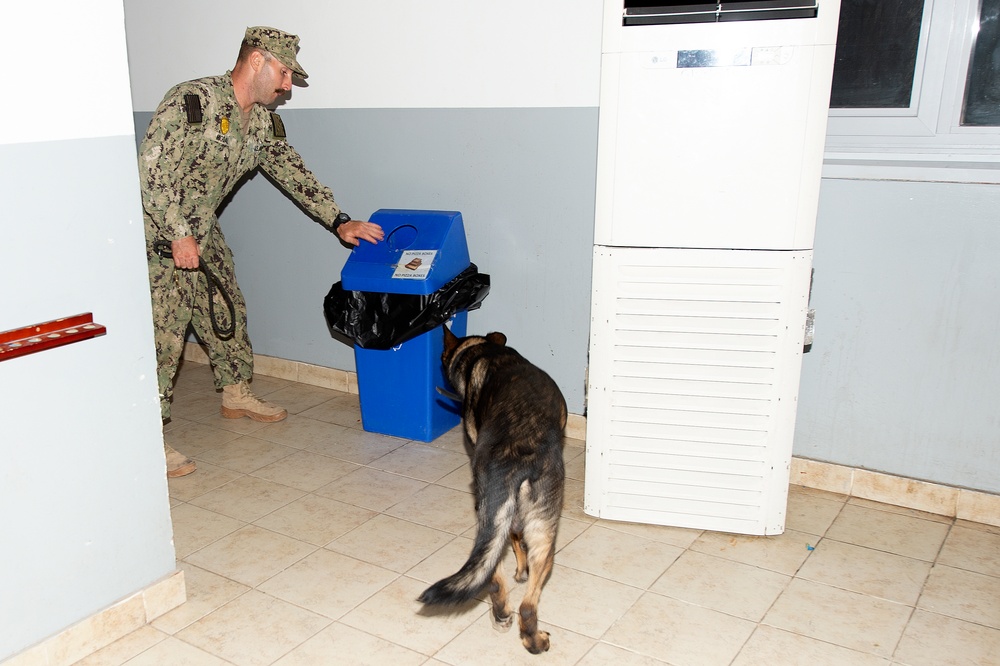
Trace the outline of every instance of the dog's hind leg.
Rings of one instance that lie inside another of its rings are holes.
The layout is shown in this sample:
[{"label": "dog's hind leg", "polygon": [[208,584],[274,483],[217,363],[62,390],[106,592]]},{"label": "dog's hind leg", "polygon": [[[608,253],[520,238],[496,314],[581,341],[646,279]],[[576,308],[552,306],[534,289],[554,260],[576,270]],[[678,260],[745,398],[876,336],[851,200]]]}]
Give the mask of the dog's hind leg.
[{"label": "dog's hind leg", "polygon": [[490,617],[494,627],[497,631],[506,632],[512,626],[513,614],[511,609],[508,604],[508,592],[502,571],[502,564],[495,571],[489,588],[492,608]]},{"label": "dog's hind leg", "polygon": [[512,548],[516,559],[516,571],[514,577],[515,581],[522,583],[526,581],[528,577],[527,572],[528,567],[526,546],[523,541],[523,535],[519,532],[512,532],[510,536]]},{"label": "dog's hind leg", "polygon": [[522,643],[529,652],[537,654],[548,650],[550,645],[549,634],[538,629],[538,605],[542,589],[550,574],[554,563],[555,532],[554,528],[538,534],[529,542],[527,554],[528,564],[528,584],[526,592],[519,609],[519,626]]}]

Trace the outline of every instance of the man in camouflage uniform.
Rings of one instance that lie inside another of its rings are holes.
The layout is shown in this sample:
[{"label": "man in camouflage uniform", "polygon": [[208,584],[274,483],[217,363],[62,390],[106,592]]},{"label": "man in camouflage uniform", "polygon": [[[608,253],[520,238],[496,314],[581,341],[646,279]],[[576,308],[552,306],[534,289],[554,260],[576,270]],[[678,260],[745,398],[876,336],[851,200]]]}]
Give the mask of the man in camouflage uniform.
[{"label": "man in camouflage uniform", "polygon": [[[229,418],[247,417],[266,422],[284,420],[288,412],[256,397],[247,386],[253,375],[253,353],[246,329],[246,305],[236,282],[232,255],[217,224],[216,210],[242,177],[255,168],[260,168],[312,215],[336,233],[341,240],[356,246],[361,239],[375,243],[384,237],[379,225],[352,219],[340,210],[330,189],[321,184],[305,166],[299,153],[287,142],[280,118],[266,108],[291,89],[293,74],[305,80],[307,75],[297,61],[298,37],[270,27],[248,27],[234,70],[222,75],[182,83],[169,90],[154,114],[138,152],[151,290],[162,417],[168,420],[173,381],[180,360],[189,323],[207,348],[217,388],[223,389],[222,416]],[[201,261],[216,274],[235,305],[235,329],[231,339],[221,339],[213,330],[209,317],[207,281],[197,269]],[[194,462],[167,446],[168,477],[182,476],[195,470]],[[153,248],[156,241],[169,241],[172,258],[160,256]]]}]

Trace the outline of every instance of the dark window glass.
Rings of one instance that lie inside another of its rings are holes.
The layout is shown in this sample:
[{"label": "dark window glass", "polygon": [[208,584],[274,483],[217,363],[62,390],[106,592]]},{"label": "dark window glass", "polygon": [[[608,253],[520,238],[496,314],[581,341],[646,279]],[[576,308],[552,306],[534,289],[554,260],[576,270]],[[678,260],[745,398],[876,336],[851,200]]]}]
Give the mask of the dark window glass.
[{"label": "dark window glass", "polygon": [[963,109],[962,126],[1000,126],[1000,24],[1000,0],[981,0],[979,20],[979,29],[971,56]]},{"label": "dark window glass", "polygon": [[923,0],[842,0],[830,108],[906,108],[910,107],[923,7]]}]

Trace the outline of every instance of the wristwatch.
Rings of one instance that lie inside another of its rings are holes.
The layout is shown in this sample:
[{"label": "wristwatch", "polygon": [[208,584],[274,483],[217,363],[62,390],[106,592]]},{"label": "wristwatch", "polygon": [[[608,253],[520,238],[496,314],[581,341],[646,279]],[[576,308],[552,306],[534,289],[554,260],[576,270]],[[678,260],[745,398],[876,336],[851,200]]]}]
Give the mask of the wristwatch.
[{"label": "wristwatch", "polygon": [[341,211],[336,217],[332,226],[332,230],[337,233],[340,226],[351,220],[351,216]]}]

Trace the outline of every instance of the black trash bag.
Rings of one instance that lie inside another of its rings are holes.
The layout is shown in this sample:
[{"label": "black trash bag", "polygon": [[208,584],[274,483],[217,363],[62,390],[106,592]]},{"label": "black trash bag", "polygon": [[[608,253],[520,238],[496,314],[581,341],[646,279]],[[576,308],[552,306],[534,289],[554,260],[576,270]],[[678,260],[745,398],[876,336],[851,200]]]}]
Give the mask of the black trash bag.
[{"label": "black trash bag", "polygon": [[345,335],[363,349],[387,350],[432,329],[445,322],[458,312],[478,309],[490,290],[490,276],[479,273],[475,264],[470,264],[468,268],[432,294],[426,295],[396,294],[345,290],[340,282],[335,283],[324,300],[324,312],[330,331]]}]

